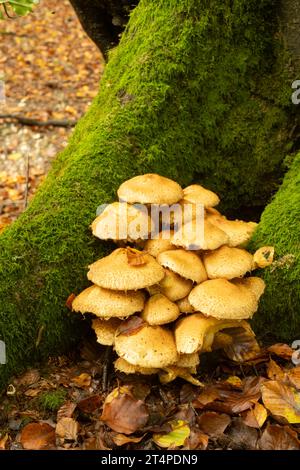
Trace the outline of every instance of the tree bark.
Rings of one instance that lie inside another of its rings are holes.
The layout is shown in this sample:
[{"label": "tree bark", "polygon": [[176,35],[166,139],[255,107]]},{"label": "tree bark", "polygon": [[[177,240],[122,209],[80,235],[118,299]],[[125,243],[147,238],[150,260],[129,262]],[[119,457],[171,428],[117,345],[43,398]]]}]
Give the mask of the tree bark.
[{"label": "tree bark", "polygon": [[236,2],[213,0],[142,0],[132,14],[119,45],[111,52],[99,93],[87,114],[78,124],[68,146],[57,158],[49,175],[24,214],[0,236],[0,339],[6,342],[8,364],[0,366],[0,383],[4,384],[11,375],[36,359],[44,358],[68,348],[77,341],[85,323],[67,310],[64,303],[71,292],[78,293],[86,284],[87,265],[108,252],[109,246],[93,239],[89,229],[98,205],[112,201],[121,182],[137,174],[155,172],[175,179],[184,185],[197,181],[219,193],[224,203],[221,209],[263,206],[277,186],[283,173],[283,162],[287,147],[291,145],[290,128],[294,123],[291,118],[290,87],[282,61],[281,48],[275,33],[278,27],[271,0],[240,0]]},{"label": "tree bark", "polygon": [[130,11],[138,2],[138,0],[70,0],[71,3],[79,19],[83,28],[100,50],[105,58],[107,58],[107,54],[110,49],[118,44],[120,36],[128,21]]}]

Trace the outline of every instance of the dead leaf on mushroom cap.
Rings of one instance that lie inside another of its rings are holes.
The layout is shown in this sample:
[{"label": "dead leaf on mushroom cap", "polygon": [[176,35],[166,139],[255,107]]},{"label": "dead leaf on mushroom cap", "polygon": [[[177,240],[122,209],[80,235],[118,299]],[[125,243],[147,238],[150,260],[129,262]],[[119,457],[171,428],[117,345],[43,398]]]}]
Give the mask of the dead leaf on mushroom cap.
[{"label": "dead leaf on mushroom cap", "polygon": [[288,426],[281,426],[277,424],[273,425],[268,424],[261,437],[259,441],[258,446],[261,450],[300,450],[300,443],[297,436],[297,433]]},{"label": "dead leaf on mushroom cap", "polygon": [[104,403],[103,411],[101,416],[101,420],[114,431],[128,435],[144,427],[148,421],[149,415],[146,405],[142,400],[136,399],[131,395],[129,387],[121,387],[115,389],[109,394]]},{"label": "dead leaf on mushroom cap", "polygon": [[263,402],[265,406],[274,416],[278,416],[286,419],[289,423],[294,424],[300,424],[300,393],[296,389],[278,381],[269,381],[262,385],[262,396]]},{"label": "dead leaf on mushroom cap", "polygon": [[126,252],[127,257],[127,261],[130,266],[139,266],[144,265],[147,263],[147,259],[145,255],[146,254],[142,252],[133,248],[127,247]]},{"label": "dead leaf on mushroom cap", "polygon": [[31,423],[27,425],[22,429],[20,437],[20,441],[24,449],[31,450],[43,450],[53,448],[55,445],[55,429],[47,423],[40,423]]},{"label": "dead leaf on mushroom cap", "polygon": [[141,317],[134,315],[129,318],[121,323],[117,330],[116,335],[120,335],[121,334],[126,336],[130,336],[135,334],[143,328],[143,327],[147,325],[147,324]]}]

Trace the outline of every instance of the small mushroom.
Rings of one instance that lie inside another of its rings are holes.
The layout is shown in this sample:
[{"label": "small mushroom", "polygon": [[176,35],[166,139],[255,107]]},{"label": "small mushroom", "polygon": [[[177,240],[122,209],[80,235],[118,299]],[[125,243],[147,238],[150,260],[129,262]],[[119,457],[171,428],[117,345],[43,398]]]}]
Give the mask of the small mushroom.
[{"label": "small mushroom", "polygon": [[203,257],[203,262],[209,279],[223,278],[227,279],[231,279],[242,276],[251,271],[253,264],[253,255],[243,249],[223,246],[212,252],[206,252]]},{"label": "small mushroom", "polygon": [[93,235],[103,240],[111,239],[117,241],[121,240],[136,241],[147,239],[150,233],[154,232],[154,225],[148,213],[147,207],[140,208],[126,203],[115,202],[108,205],[104,210],[93,222],[91,226]]},{"label": "small mushroom", "polygon": [[183,202],[189,202],[195,204],[202,204],[206,208],[213,207],[219,204],[220,200],[217,194],[207,189],[202,186],[197,184],[193,184],[183,189]]},{"label": "small mushroom", "polygon": [[209,212],[206,215],[206,220],[227,234],[228,238],[228,242],[226,244],[231,247],[234,247],[246,244],[250,239],[258,224],[254,222],[247,222],[239,220],[229,220],[225,217],[220,215]]},{"label": "small mushroom", "polygon": [[275,251],[273,246],[266,246],[259,248],[254,254],[253,258],[254,264],[254,268],[264,268],[270,266],[273,262],[274,257],[274,253]]},{"label": "small mushroom", "polygon": [[188,296],[184,297],[184,298],[177,301],[177,304],[181,313],[193,313],[195,310],[190,303],[188,299]]},{"label": "small mushroom", "polygon": [[81,292],[74,300],[72,304],[72,309],[77,312],[86,313],[92,313],[99,317],[106,318],[116,317],[123,318],[134,314],[134,313],[142,311],[144,307],[145,299],[143,292],[139,291],[128,291],[126,292],[109,290],[95,285],[93,285]]},{"label": "small mushroom", "polygon": [[178,202],[183,196],[183,191],[179,184],[172,180],[157,174],[144,174],[132,178],[122,183],[117,192],[119,199],[130,203],[155,204],[166,204],[171,205]]},{"label": "small mushroom", "polygon": [[124,359],[123,358],[119,358],[114,362],[114,366],[117,371],[127,374],[133,374],[138,373],[142,375],[151,375],[155,374],[159,372],[159,368],[147,368],[134,365],[131,364]]},{"label": "small mushroom", "polygon": [[115,339],[115,346],[116,354],[130,363],[130,364],[148,368],[162,368],[174,364],[178,360],[178,356],[173,335],[171,331],[159,326],[150,326],[146,324],[135,333],[129,335],[117,333]]},{"label": "small mushroom", "polygon": [[251,276],[253,277],[249,277],[240,279],[235,279],[232,281],[235,285],[240,286],[242,286],[250,290],[255,297],[257,301],[258,302],[261,296],[264,292],[266,285],[263,279],[262,278]]},{"label": "small mushroom", "polygon": [[225,279],[212,279],[204,282],[193,289],[189,295],[189,301],[196,310],[201,312],[206,315],[214,317],[218,319],[226,319],[239,320],[251,318],[258,308],[258,304],[256,296],[252,293],[250,289],[242,285],[231,282]]},{"label": "small mushroom", "polygon": [[161,265],[167,268],[185,278],[193,281],[198,283],[202,282],[207,279],[207,274],[200,258],[196,254],[182,249],[172,250],[161,253],[158,257],[157,260]]},{"label": "small mushroom", "polygon": [[175,321],[179,317],[180,313],[178,306],[174,303],[169,300],[165,295],[161,294],[156,294],[148,299],[146,303],[143,311],[140,317],[150,325],[163,325]]},{"label": "small mushroom", "polygon": [[187,296],[191,290],[193,286],[193,281],[184,278],[169,269],[165,268],[165,274],[164,278],[160,281],[159,285],[161,293],[163,293],[169,299],[174,302]]},{"label": "small mushroom", "polygon": [[196,368],[200,363],[199,354],[197,353],[193,353],[189,354],[180,354],[179,358],[176,364],[178,367],[191,368]]},{"label": "small mushroom", "polygon": [[227,234],[222,230],[217,227],[208,220],[204,218],[203,225],[203,230],[201,230],[195,220],[193,220],[185,224],[176,231],[172,239],[172,243],[176,246],[184,247],[185,249],[202,250],[214,250],[218,248],[223,245],[228,244],[229,239]]},{"label": "small mushroom", "polygon": [[92,327],[96,334],[97,338],[97,342],[103,345],[112,346],[114,343],[115,334],[121,322],[121,320],[117,318],[112,318],[107,320],[97,319],[92,320]]},{"label": "small mushroom", "polygon": [[[162,231],[158,233],[158,238],[149,239],[145,244],[144,249],[145,251],[155,258],[161,253],[170,250],[174,250],[174,247],[170,239],[173,235],[173,231],[169,231],[168,234],[166,231]],[[165,236],[168,235],[167,237]]]},{"label": "small mushroom", "polygon": [[144,288],[160,282],[164,275],[164,270],[156,261],[152,256],[144,252],[138,252],[138,250],[132,250],[128,248],[118,248],[109,255],[97,261],[89,266],[88,279],[95,284],[107,289],[118,290],[136,290]]}]

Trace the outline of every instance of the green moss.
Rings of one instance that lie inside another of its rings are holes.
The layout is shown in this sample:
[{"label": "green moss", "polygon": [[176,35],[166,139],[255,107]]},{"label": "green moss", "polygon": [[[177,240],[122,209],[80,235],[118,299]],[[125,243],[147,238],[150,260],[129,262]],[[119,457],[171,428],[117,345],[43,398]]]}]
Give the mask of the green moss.
[{"label": "green moss", "polygon": [[267,287],[261,301],[259,312],[254,316],[254,324],[255,328],[261,336],[279,340],[288,341],[295,339],[300,339],[300,153],[294,159],[280,189],[273,200],[267,207],[262,216],[261,221],[251,243],[250,247],[254,249],[266,245],[274,245],[276,256],[274,265],[264,270],[259,274],[264,277]]},{"label": "green moss", "polygon": [[119,184],[131,176],[149,171],[172,177],[183,184],[199,181],[221,194],[225,208],[263,204],[274,189],[282,172],[281,165],[288,140],[287,135],[289,103],[288,94],[290,85],[280,67],[283,56],[274,34],[277,29],[273,0],[238,0],[221,2],[217,0],[142,0],[134,11],[120,44],[111,54],[98,95],[87,114],[78,124],[68,147],[57,158],[49,175],[28,209],[0,238],[0,338],[7,344],[7,364],[0,367],[0,384],[30,361],[58,353],[74,344],[84,329],[84,322],[65,308],[65,301],[71,291],[77,293],[87,284],[86,273],[88,264],[108,251],[108,246],[93,240],[89,228],[98,205],[112,200]]},{"label": "green moss", "polygon": [[37,403],[38,403],[38,407],[42,409],[44,411],[56,412],[63,404],[65,400],[67,394],[66,390],[62,389],[57,390],[44,392],[38,396]]}]

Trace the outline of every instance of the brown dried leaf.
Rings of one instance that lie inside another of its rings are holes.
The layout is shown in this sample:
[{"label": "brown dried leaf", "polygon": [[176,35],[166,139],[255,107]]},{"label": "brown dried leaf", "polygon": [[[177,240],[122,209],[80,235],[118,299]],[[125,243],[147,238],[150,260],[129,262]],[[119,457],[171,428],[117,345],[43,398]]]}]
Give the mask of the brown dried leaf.
[{"label": "brown dried leaf", "polygon": [[209,442],[209,436],[208,436],[199,430],[197,429],[191,429],[189,437],[185,440],[184,447],[181,449],[186,450],[206,450],[207,447]]},{"label": "brown dried leaf", "polygon": [[53,448],[55,445],[55,429],[47,423],[30,423],[23,428],[20,437],[20,441],[24,449],[31,450],[41,450]]},{"label": "brown dried leaf", "polygon": [[4,436],[0,438],[0,450],[6,450],[6,449],[8,442],[9,436],[10,435],[6,434]]},{"label": "brown dried leaf", "polygon": [[277,424],[273,425],[269,424],[264,431],[262,436],[259,441],[258,445],[261,450],[300,450],[300,444],[296,432],[292,430],[289,426],[281,426]]},{"label": "brown dried leaf", "polygon": [[253,428],[249,427],[243,422],[241,418],[234,418],[232,424],[228,433],[228,436],[230,440],[230,447],[233,449],[243,449],[252,450],[256,448],[257,446],[258,432]]},{"label": "brown dried leaf", "polygon": [[77,296],[73,293],[71,293],[68,297],[66,301],[65,306],[70,310],[72,310],[72,304],[74,300],[76,297]]},{"label": "brown dried leaf", "polygon": [[119,433],[111,433],[110,436],[115,444],[118,446],[121,446],[130,443],[138,443],[142,441],[142,440],[145,436],[145,433],[143,436],[139,437],[133,437],[127,436],[123,434]]},{"label": "brown dried leaf", "polygon": [[40,378],[40,374],[38,370],[36,369],[30,369],[19,377],[16,382],[19,385],[29,386],[38,382]]},{"label": "brown dried leaf", "polygon": [[75,441],[77,440],[78,430],[79,432],[79,426],[78,422],[73,419],[74,418],[65,417],[58,421],[58,422],[56,426],[56,435],[62,439],[66,440]]},{"label": "brown dried leaf", "polygon": [[278,381],[269,381],[262,385],[262,396],[263,402],[266,407],[273,415],[281,417],[286,419],[290,423],[295,424],[300,423],[300,393],[295,389]]},{"label": "brown dried leaf", "polygon": [[80,410],[81,411],[88,414],[92,413],[98,409],[100,407],[102,400],[100,395],[92,395],[92,396],[82,399],[77,405],[77,406]]},{"label": "brown dried leaf", "polygon": [[294,352],[294,351],[291,347],[286,344],[282,343],[277,343],[267,348],[267,350],[271,353],[276,355],[284,359],[289,360],[290,360]]},{"label": "brown dried leaf", "polygon": [[74,402],[68,401],[62,405],[59,409],[57,413],[57,422],[58,422],[63,418],[71,418],[76,408],[76,404]]},{"label": "brown dried leaf", "polygon": [[267,375],[269,379],[274,380],[281,380],[283,379],[285,374],[284,372],[281,368],[274,360],[270,359],[267,369]]},{"label": "brown dried leaf", "polygon": [[267,418],[268,414],[266,409],[262,404],[258,403],[256,403],[254,407],[250,410],[246,412],[245,416],[243,418],[244,423],[248,426],[255,428],[261,428],[265,422]]},{"label": "brown dried leaf", "polygon": [[24,393],[25,396],[30,397],[35,397],[42,391],[38,388],[31,388],[27,389]]},{"label": "brown dried leaf", "polygon": [[129,318],[121,323],[116,333],[118,335],[122,334],[123,335],[129,336],[135,334],[143,328],[146,324],[142,318],[134,315]]},{"label": "brown dried leaf", "polygon": [[86,373],[83,373],[78,376],[73,377],[71,380],[73,384],[80,388],[87,388],[91,385],[91,381],[92,379],[90,375]]},{"label": "brown dried leaf", "polygon": [[148,420],[149,414],[145,404],[142,400],[138,400],[126,391],[124,386],[119,389],[116,389],[106,398],[103,409],[101,420],[112,429],[118,433],[131,434],[145,426]]},{"label": "brown dried leaf", "polygon": [[203,432],[213,437],[216,437],[224,433],[225,430],[230,423],[232,419],[226,414],[220,414],[212,411],[208,411],[201,414],[197,419],[199,426]]},{"label": "brown dried leaf", "polygon": [[138,250],[131,248],[127,248],[126,252],[127,256],[127,263],[131,266],[139,266],[144,265],[147,263],[147,259],[144,253]]},{"label": "brown dried leaf", "polygon": [[300,366],[298,366],[291,369],[288,371],[287,372],[287,377],[290,383],[296,388],[300,390]]},{"label": "brown dried leaf", "polygon": [[219,398],[219,393],[218,389],[214,386],[206,386],[201,392],[198,396],[193,402],[193,406],[196,408],[203,408],[207,405],[213,402]]},{"label": "brown dried leaf", "polygon": [[225,354],[232,360],[237,362],[241,362],[248,361],[255,358],[260,354],[260,348],[258,344],[253,331],[249,328],[249,329],[239,327],[235,328],[226,329],[226,334],[229,334],[232,338],[232,343],[225,348],[224,349]]}]

